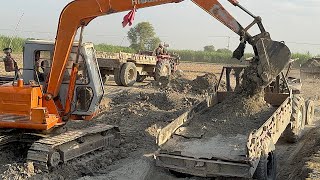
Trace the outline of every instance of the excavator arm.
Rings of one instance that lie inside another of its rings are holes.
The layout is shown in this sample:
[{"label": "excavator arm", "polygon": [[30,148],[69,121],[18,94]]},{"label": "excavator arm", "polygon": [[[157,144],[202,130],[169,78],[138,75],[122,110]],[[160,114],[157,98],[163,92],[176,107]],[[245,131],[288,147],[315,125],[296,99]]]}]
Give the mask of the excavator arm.
[{"label": "excavator arm", "polygon": [[[49,79],[47,90],[47,95],[51,97],[56,97],[59,91],[67,61],[75,36],[79,27],[88,25],[90,21],[97,17],[110,14],[131,10],[135,7],[137,9],[171,3],[177,3],[184,0],[148,0],[150,1],[142,0],[123,0],[119,1],[113,0],[75,0],[67,5],[63,10],[60,16],[56,39],[51,73]],[[218,0],[193,0],[194,3],[207,12],[233,31],[242,37],[244,28],[225,10]],[[233,1],[229,0],[230,2],[234,3]]]}]

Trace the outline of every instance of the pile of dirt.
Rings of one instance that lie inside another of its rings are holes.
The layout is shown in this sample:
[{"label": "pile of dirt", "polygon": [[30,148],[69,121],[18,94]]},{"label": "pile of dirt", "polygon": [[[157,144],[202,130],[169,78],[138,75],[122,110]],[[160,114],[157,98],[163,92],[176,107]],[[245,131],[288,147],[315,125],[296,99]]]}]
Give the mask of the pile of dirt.
[{"label": "pile of dirt", "polygon": [[309,60],[301,66],[300,71],[301,78],[305,80],[306,79],[319,79],[320,77],[320,58],[313,58]]},{"label": "pile of dirt", "polygon": [[242,81],[239,87],[236,88],[235,93],[229,96],[222,102],[210,108],[194,117],[187,126],[187,134],[199,133],[199,130],[206,131],[206,135],[212,137],[221,134],[227,136],[233,136],[239,134],[243,135],[247,135],[251,131],[260,127],[273,113],[275,109],[265,102],[264,97],[264,91],[261,80],[257,76],[257,69],[253,66],[248,66],[244,71],[242,77]]},{"label": "pile of dirt", "polygon": [[311,58],[313,59],[309,59],[308,61],[301,65],[301,68],[320,68],[320,58]]},{"label": "pile of dirt", "polygon": [[27,163],[24,161],[24,157],[26,153],[25,150],[24,152],[25,148],[22,144],[13,144],[12,147],[6,147],[2,149],[1,148],[0,165],[0,179],[26,179],[34,175],[35,175],[36,172],[34,168],[32,163]]},{"label": "pile of dirt", "polygon": [[[154,87],[166,92],[176,92],[185,93],[183,94],[191,93],[197,95],[204,95],[206,94],[215,92],[218,84],[218,80],[216,76],[212,73],[208,73],[203,75],[199,76],[192,80],[186,79],[183,74],[175,74],[173,75],[169,78],[163,77],[158,81],[156,81],[152,82],[148,85]],[[225,90],[226,88],[225,83],[221,81],[220,86],[220,90]]]},{"label": "pile of dirt", "polygon": [[230,96],[223,102],[214,106],[195,116],[189,123],[187,127],[188,134],[199,133],[200,128],[208,137],[212,137],[220,134],[226,136],[234,136],[238,134],[246,135],[252,131],[252,130],[257,129],[272,115],[275,109],[266,103],[263,98],[262,94],[257,94],[248,98],[249,97],[241,95],[235,94]]},{"label": "pile of dirt", "polygon": [[11,164],[8,164],[0,168],[1,169],[0,171],[2,172],[0,176],[0,179],[26,179],[32,177],[34,174],[35,176],[35,170],[32,163],[15,163]]}]

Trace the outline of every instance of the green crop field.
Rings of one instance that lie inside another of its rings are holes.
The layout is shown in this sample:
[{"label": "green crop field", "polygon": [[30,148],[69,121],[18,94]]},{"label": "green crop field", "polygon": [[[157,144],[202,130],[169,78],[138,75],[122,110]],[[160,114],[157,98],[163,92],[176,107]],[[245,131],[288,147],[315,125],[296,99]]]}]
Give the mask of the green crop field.
[{"label": "green crop field", "polygon": [[[239,61],[231,59],[232,53],[231,51],[216,51],[210,52],[206,51],[184,50],[170,50],[168,51],[174,52],[180,55],[181,59],[181,61],[202,62],[215,63],[234,64],[238,64],[240,62]],[[96,44],[95,47],[97,51],[112,52],[119,52],[136,53],[134,52],[136,51],[129,47],[104,44]],[[14,52],[17,53],[21,53],[23,50],[23,45],[26,40],[26,39],[16,37],[12,39],[11,47],[12,47]],[[300,59],[295,62],[295,66],[298,67],[299,65],[304,63],[304,62],[312,57],[310,54],[293,53],[291,58],[296,59],[296,58]],[[11,37],[0,35],[0,48],[4,48],[9,46],[11,39]],[[248,57],[252,56],[251,54],[247,54],[244,56]]]}]

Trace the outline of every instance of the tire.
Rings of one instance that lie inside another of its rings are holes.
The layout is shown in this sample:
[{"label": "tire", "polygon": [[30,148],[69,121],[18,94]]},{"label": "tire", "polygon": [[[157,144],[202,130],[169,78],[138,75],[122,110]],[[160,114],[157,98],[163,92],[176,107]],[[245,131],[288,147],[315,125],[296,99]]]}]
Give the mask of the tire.
[{"label": "tire", "polygon": [[297,95],[293,97],[292,108],[291,123],[289,124],[284,132],[284,136],[287,142],[292,143],[294,143],[298,141],[302,135],[303,130],[306,122],[305,114],[305,104],[304,99],[300,96]]},{"label": "tire", "polygon": [[314,102],[313,100],[310,100],[306,101],[306,124],[308,125],[312,125],[314,120],[314,113],[315,107]]},{"label": "tire", "polygon": [[253,176],[254,179],[261,180],[275,180],[276,178],[277,171],[276,170],[277,165],[276,160],[276,156],[275,152],[271,151],[273,152],[269,152],[268,155],[264,155],[260,157],[260,160],[257,167],[255,172]]},{"label": "tire", "polygon": [[101,75],[103,84],[106,84],[109,78],[109,76],[107,75]]},{"label": "tire", "polygon": [[120,68],[115,68],[114,71],[114,79],[115,83],[119,86],[123,86],[123,85],[120,79],[120,72],[121,68],[119,69]]},{"label": "tire", "polygon": [[135,64],[131,62],[127,62],[129,63],[125,63],[122,67],[120,73],[120,79],[122,84],[127,87],[132,86],[134,86],[132,85],[136,82],[137,76],[137,70]]},{"label": "tire", "polygon": [[171,75],[171,66],[169,62],[170,61],[164,60],[160,61],[158,61],[156,66],[155,71],[154,79],[157,81],[163,76],[167,77]]},{"label": "tire", "polygon": [[145,75],[141,75],[137,74],[137,77],[136,82],[143,82],[145,80],[147,76]]}]

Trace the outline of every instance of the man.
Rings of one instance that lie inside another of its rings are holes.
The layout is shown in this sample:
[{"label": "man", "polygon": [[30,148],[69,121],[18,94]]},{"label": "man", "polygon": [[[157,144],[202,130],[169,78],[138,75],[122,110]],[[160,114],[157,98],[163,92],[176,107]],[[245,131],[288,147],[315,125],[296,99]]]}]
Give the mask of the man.
[{"label": "man", "polygon": [[156,50],[156,56],[162,55],[165,54],[165,51],[162,44],[160,43],[158,48]]},{"label": "man", "polygon": [[17,63],[11,56],[12,50],[11,48],[6,48],[4,49],[3,50],[4,54],[6,55],[3,59],[3,60],[5,67],[5,71],[8,72],[17,72],[18,68]]},{"label": "man", "polygon": [[44,71],[44,61],[41,61],[40,58],[40,51],[36,51],[35,54],[35,66],[34,68],[38,76],[40,82],[44,82],[46,79],[46,77]]}]

